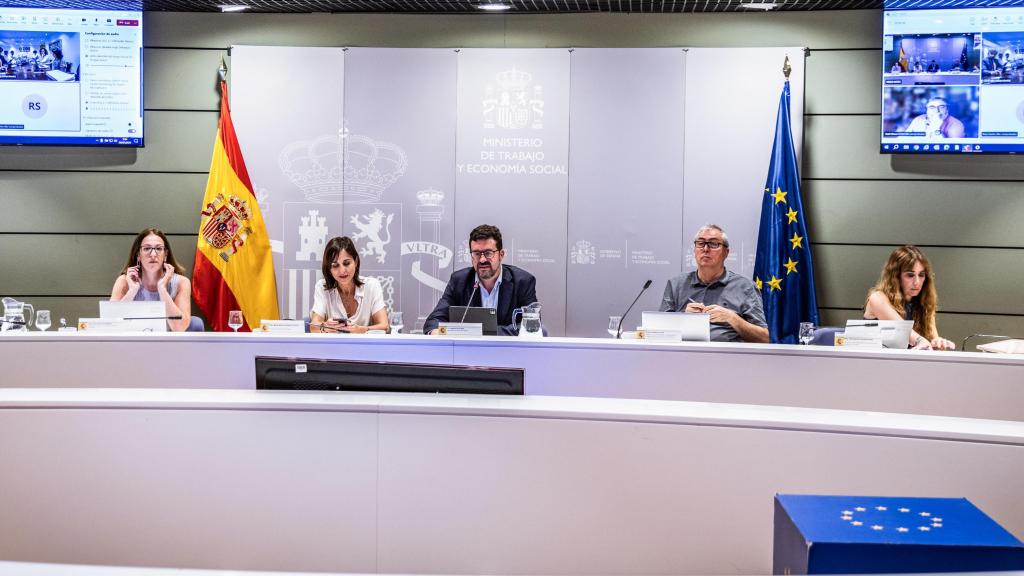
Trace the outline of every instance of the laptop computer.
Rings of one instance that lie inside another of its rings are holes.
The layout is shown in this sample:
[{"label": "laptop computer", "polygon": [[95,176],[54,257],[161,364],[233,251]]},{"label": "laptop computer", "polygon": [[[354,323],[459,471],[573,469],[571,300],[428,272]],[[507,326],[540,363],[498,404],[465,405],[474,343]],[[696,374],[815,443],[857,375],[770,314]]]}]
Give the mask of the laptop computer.
[{"label": "laptop computer", "polygon": [[122,319],[126,321],[126,330],[134,332],[167,332],[166,310],[164,303],[159,301],[116,301],[100,300],[99,305],[101,319]]},{"label": "laptop computer", "polygon": [[878,326],[882,342],[883,348],[900,349],[907,349],[909,345],[909,339],[913,324],[912,320],[865,320],[852,319],[847,321],[847,327],[856,326]]},{"label": "laptop computer", "polygon": [[697,341],[710,342],[710,315],[702,313],[691,313],[644,311],[642,315],[642,327],[646,330],[665,330],[681,333],[681,341]]},{"label": "laptop computer", "polygon": [[479,307],[451,306],[449,309],[449,322],[481,323],[482,327],[482,335],[497,335],[497,322],[496,309],[488,307]]}]

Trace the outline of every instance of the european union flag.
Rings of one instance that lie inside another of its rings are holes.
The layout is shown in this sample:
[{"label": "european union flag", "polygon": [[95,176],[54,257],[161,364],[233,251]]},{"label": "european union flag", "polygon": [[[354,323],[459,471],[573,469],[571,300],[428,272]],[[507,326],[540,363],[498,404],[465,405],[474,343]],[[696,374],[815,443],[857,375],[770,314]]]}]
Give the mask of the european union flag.
[{"label": "european union flag", "polygon": [[797,343],[800,322],[819,323],[814,284],[811,254],[800,193],[800,181],[790,125],[790,85],[787,79],[780,98],[774,142],[763,198],[754,274],[754,281],[762,296],[771,343]]}]

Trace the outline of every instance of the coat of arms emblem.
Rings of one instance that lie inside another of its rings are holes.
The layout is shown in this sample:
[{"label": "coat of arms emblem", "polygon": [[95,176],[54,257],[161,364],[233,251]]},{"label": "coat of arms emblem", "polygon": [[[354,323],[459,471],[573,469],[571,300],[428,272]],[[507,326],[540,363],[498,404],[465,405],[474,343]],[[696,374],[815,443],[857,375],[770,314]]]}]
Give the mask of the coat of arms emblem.
[{"label": "coat of arms emblem", "polygon": [[368,215],[355,215],[350,218],[350,222],[358,228],[358,232],[352,235],[352,240],[368,239],[362,251],[362,256],[366,257],[377,256],[377,262],[385,263],[387,254],[385,248],[391,241],[390,227],[395,215],[385,213],[379,209],[375,209]]},{"label": "coat of arms emblem", "polygon": [[218,194],[213,200],[207,204],[201,215],[208,218],[206,222],[201,229],[201,234],[204,240],[213,248],[220,251],[219,255],[225,262],[243,245],[245,240],[254,230],[248,225],[252,215],[247,202],[233,195],[227,198],[222,194]]}]

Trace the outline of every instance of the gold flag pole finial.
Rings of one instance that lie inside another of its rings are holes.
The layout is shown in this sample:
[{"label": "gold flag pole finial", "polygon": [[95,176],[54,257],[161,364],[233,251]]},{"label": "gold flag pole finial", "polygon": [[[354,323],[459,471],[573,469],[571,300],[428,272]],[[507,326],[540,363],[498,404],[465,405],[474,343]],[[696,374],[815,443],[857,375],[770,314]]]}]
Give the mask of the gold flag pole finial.
[{"label": "gold flag pole finial", "polygon": [[789,57],[790,56],[786,55],[782,71],[787,81],[789,80],[790,74],[792,69],[790,63]]}]

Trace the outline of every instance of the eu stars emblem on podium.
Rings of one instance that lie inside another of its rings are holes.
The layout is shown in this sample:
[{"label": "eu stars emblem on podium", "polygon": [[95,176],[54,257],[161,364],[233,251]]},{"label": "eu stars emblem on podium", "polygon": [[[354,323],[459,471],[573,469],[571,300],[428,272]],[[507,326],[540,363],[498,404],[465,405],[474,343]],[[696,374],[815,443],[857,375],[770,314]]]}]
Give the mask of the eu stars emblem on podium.
[{"label": "eu stars emblem on podium", "polygon": [[838,574],[952,572],[1014,570],[1024,569],[1024,545],[965,498],[948,498],[792,495],[779,495],[775,499],[775,517],[773,574]]}]

